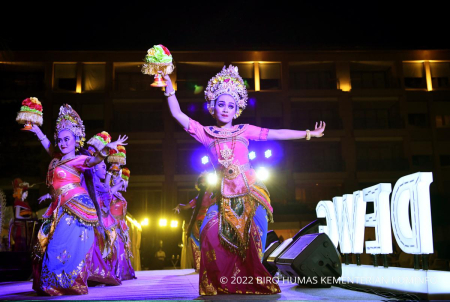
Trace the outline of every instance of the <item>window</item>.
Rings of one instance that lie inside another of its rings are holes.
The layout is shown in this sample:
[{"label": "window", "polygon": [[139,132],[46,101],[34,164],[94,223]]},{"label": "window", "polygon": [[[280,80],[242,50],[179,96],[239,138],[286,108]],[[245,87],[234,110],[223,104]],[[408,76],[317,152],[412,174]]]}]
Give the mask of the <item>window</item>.
[{"label": "window", "polygon": [[450,155],[440,155],[440,162],[441,166],[446,167],[450,166]]},{"label": "window", "polygon": [[45,87],[44,81],[45,79],[45,75],[44,64],[40,63],[33,63],[29,62],[23,63],[16,62],[12,63],[0,63],[0,91],[7,93],[16,92],[16,93],[44,91]]},{"label": "window", "polygon": [[103,131],[104,125],[104,105],[102,104],[82,104],[82,112],[81,116],[83,117],[83,121],[86,128],[87,129],[92,133],[92,132],[96,132]]},{"label": "window", "polygon": [[422,63],[414,63],[404,62],[403,65],[403,71],[405,88],[416,89],[425,89],[427,88],[425,75],[424,64]]},{"label": "window", "polygon": [[303,143],[294,143],[294,154],[293,171],[298,172],[337,172],[345,170],[345,165],[341,155],[341,146],[339,142],[324,142],[320,143],[308,142],[307,144]]},{"label": "window", "polygon": [[191,188],[178,188],[177,192],[177,196],[178,204],[186,204],[188,203],[198,195],[199,193],[195,188],[193,183]]},{"label": "window", "polygon": [[261,121],[264,128],[275,129],[283,128],[282,127],[282,103],[278,102],[270,101],[261,101],[257,104],[261,109]]},{"label": "window", "polygon": [[147,100],[135,100],[137,99],[129,100],[121,99],[119,100],[113,100],[113,114],[114,118],[113,123],[113,131],[122,132],[128,131],[131,132],[164,132],[163,105],[161,101],[150,102]]},{"label": "window", "polygon": [[132,173],[131,176],[134,175],[164,175],[163,163],[163,159],[162,144],[150,143],[138,144],[140,143],[134,143],[126,146],[125,147],[127,151],[127,165]]},{"label": "window", "polygon": [[408,123],[409,125],[421,128],[425,128],[429,127],[428,114],[422,113],[415,113],[413,114],[408,114]]},{"label": "window", "polygon": [[352,89],[374,89],[395,88],[399,87],[398,82],[395,78],[394,80],[392,69],[393,69],[393,62],[351,62],[350,65],[350,71],[351,83]]},{"label": "window", "polygon": [[280,90],[281,88],[281,64],[279,63],[259,63],[260,77],[260,89],[263,90]]},{"label": "window", "polygon": [[432,157],[431,155],[412,155],[412,164],[414,168],[423,169],[431,169],[433,168],[433,164]]},{"label": "window", "polygon": [[61,91],[76,91],[77,81],[77,66],[74,62],[70,64],[54,64],[54,89]]},{"label": "window", "polygon": [[357,164],[357,171],[402,171],[410,169],[408,161],[404,156],[403,147],[403,142],[398,141],[396,142],[391,142],[380,141],[378,142],[356,142]]},{"label": "window", "polygon": [[399,129],[404,127],[404,122],[400,114],[400,109],[399,102],[389,102],[385,101],[375,102],[353,102],[353,124],[354,129]]},{"label": "window", "polygon": [[[128,200],[127,209],[129,213],[133,213],[135,218],[139,220],[147,216],[151,216],[151,219],[155,219],[159,215],[163,213],[162,192],[161,190],[149,190],[147,189],[143,190],[139,188],[137,189],[132,187],[128,187],[126,194],[126,199]],[[130,169],[131,175],[131,179],[134,174],[134,170]]]},{"label": "window", "polygon": [[115,91],[122,92],[126,92],[133,91],[131,92],[146,91],[151,91],[153,88],[149,85],[154,82],[154,77],[152,76],[142,74],[141,69],[142,63],[135,63],[127,62],[125,63],[114,63],[114,72],[115,76],[114,83]]},{"label": "window", "polygon": [[83,64],[83,91],[103,91],[105,88],[105,64]]},{"label": "window", "polygon": [[242,77],[247,88],[247,90],[253,90],[255,89],[254,68],[254,64],[252,63],[232,63],[233,66],[237,66],[239,71],[240,76]]},{"label": "window", "polygon": [[337,89],[337,83],[335,69],[335,64],[331,62],[293,62],[289,64],[289,88],[294,90],[313,89]]},{"label": "window", "polygon": [[450,126],[450,115],[436,115],[436,127],[439,128],[449,128]]},{"label": "window", "polygon": [[176,66],[175,72],[177,73],[177,91],[185,91],[193,94],[198,95],[203,97],[203,92],[207,85],[209,80],[214,76],[221,71],[224,66],[224,62],[178,62]]},{"label": "window", "polygon": [[339,106],[338,102],[291,102],[291,129],[313,129],[316,122],[325,121],[328,129],[342,129],[342,121],[339,114]]},{"label": "window", "polygon": [[449,82],[450,74],[450,63],[448,62],[438,62],[440,63],[431,62],[430,65],[431,69],[432,85],[433,89],[438,88],[450,88],[450,80]]}]

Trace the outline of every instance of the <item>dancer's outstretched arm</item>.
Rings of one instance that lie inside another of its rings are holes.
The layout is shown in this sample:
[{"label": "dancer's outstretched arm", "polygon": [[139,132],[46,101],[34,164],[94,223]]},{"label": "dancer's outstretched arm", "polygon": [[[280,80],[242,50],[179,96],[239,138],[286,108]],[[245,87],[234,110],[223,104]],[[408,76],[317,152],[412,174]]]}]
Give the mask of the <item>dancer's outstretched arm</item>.
[{"label": "dancer's outstretched arm", "polygon": [[92,167],[98,164],[106,158],[109,154],[110,149],[115,149],[117,152],[117,147],[118,145],[122,145],[124,146],[128,144],[124,142],[129,138],[125,134],[122,138],[119,134],[119,137],[117,141],[108,143],[103,149],[96,153],[96,155],[94,156],[89,157],[86,163],[88,166]]},{"label": "dancer's outstretched arm", "polygon": [[[302,131],[286,129],[270,129],[268,133],[268,135],[267,139],[270,140],[289,140],[302,139],[307,137],[307,131]],[[323,137],[326,124],[326,123],[322,121],[320,121],[319,127],[316,121],[315,130],[311,130],[310,133],[311,137]]]},{"label": "dancer's outstretched arm", "polygon": [[166,94],[172,94],[168,97],[167,97],[169,108],[173,117],[177,120],[180,125],[186,129],[188,128],[189,124],[189,117],[181,111],[178,100],[177,99],[174,93],[173,94],[171,93],[175,91],[174,90],[170,77],[166,75],[163,77],[167,84],[166,90]]},{"label": "dancer's outstretched arm", "polygon": [[30,131],[34,133],[38,138],[41,142],[42,145],[50,156],[53,157],[53,152],[54,148],[50,141],[47,137],[37,125],[33,125],[31,130]]}]

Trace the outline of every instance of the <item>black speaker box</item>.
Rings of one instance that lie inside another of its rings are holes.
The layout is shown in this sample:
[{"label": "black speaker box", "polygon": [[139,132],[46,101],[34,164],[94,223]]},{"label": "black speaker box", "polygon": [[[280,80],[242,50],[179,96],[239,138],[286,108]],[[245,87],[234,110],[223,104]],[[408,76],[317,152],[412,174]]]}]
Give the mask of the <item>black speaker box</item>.
[{"label": "black speaker box", "polygon": [[275,250],[280,244],[280,242],[278,241],[274,241],[267,247],[264,254],[263,263],[264,266],[271,275],[274,276],[277,271],[277,269],[276,265],[272,265],[267,262],[269,261],[267,261],[269,257]]},{"label": "black speaker box", "polygon": [[[279,271],[284,275],[292,277],[296,283],[308,285],[316,287],[330,287],[334,281],[342,275],[342,268],[340,255],[328,236],[324,233],[302,235],[295,240],[276,258],[275,263]],[[310,282],[305,282],[306,278],[309,278]]]},{"label": "black speaker box", "polygon": [[270,230],[267,233],[265,248],[266,249],[274,242],[279,242],[279,238],[275,232],[276,231]]}]

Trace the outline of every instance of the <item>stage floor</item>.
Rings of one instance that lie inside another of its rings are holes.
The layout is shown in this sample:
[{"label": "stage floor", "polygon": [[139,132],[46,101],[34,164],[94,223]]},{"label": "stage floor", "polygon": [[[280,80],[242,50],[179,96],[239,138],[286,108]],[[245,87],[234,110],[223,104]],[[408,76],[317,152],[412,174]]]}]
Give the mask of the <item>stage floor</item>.
[{"label": "stage floor", "polygon": [[140,271],[136,272],[138,279],[134,280],[124,281],[121,286],[89,287],[89,295],[75,296],[59,296],[55,297],[37,296],[32,289],[32,283],[28,281],[4,282],[0,283],[0,300],[195,300],[262,300],[266,301],[271,300],[349,300],[355,301],[382,300],[383,298],[376,295],[343,289],[338,287],[334,287],[322,289],[315,289],[302,287],[298,287],[294,284],[286,284],[280,283],[282,293],[275,295],[229,295],[207,296],[199,296],[198,291],[198,274],[192,269],[178,270]]}]

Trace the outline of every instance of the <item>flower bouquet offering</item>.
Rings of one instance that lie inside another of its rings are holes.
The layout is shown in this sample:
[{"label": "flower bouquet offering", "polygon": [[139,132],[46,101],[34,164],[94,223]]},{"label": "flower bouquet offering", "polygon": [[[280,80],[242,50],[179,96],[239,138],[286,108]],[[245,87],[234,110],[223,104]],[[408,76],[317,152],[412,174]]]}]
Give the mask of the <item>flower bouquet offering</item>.
[{"label": "flower bouquet offering", "polygon": [[20,111],[17,116],[16,121],[20,124],[26,125],[20,130],[30,130],[32,127],[32,125],[36,125],[41,126],[43,123],[43,110],[41,102],[35,97],[30,97],[23,100],[22,105]]},{"label": "flower bouquet offering", "polygon": [[87,142],[87,145],[92,146],[98,151],[102,150],[107,144],[111,142],[111,137],[108,132],[104,131],[102,131],[102,132],[95,135]]},{"label": "flower bouquet offering", "polygon": [[124,146],[120,145],[117,146],[117,151],[113,149],[110,150],[110,154],[108,157],[108,163],[112,164],[111,170],[115,171],[116,172],[120,171],[120,165],[125,165],[126,163],[126,151]]},{"label": "flower bouquet offering", "polygon": [[125,166],[122,170],[122,174],[121,176],[127,183],[129,180],[130,174],[130,170],[127,168]]},{"label": "flower bouquet offering", "polygon": [[163,87],[167,86],[165,82],[162,77],[162,75],[167,75],[172,73],[174,69],[174,66],[172,62],[172,56],[169,50],[163,45],[159,44],[154,46],[148,50],[147,54],[144,59],[146,63],[143,65],[141,70],[143,74],[154,75],[155,81],[150,85],[153,87]]}]

